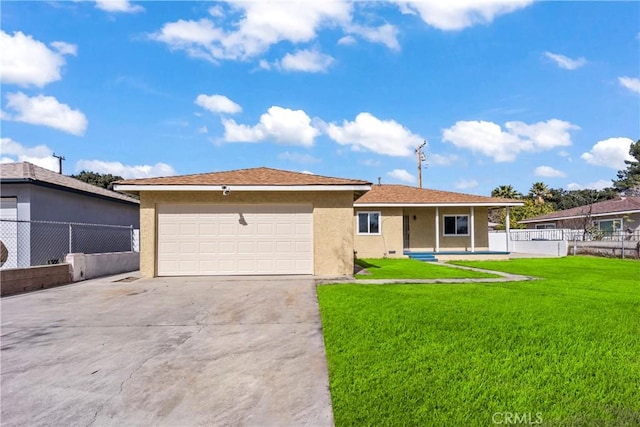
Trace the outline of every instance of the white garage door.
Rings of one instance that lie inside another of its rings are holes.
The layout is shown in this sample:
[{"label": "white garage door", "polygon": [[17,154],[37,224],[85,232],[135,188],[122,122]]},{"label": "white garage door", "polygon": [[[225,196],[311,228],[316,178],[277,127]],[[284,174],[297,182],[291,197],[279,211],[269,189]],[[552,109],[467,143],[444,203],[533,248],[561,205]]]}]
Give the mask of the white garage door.
[{"label": "white garage door", "polygon": [[194,275],[313,274],[313,218],[311,205],[166,205],[158,205],[158,230],[157,260],[159,276]]}]

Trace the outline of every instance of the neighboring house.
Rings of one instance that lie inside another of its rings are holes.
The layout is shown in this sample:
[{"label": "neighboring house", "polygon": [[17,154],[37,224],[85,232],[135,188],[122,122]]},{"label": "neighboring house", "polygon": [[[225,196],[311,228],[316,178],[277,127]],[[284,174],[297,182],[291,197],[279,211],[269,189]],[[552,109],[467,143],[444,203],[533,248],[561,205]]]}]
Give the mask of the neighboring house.
[{"label": "neighboring house", "polygon": [[344,276],[353,274],[353,242],[354,236],[353,213],[353,200],[372,187],[368,181],[337,178],[265,168],[249,169],[179,176],[119,181],[115,189],[140,195],[141,235],[141,275],[145,277],[195,275],[257,275],[300,274],[322,276]]},{"label": "neighboring house", "polygon": [[[62,246],[54,253],[69,253],[69,235],[73,233],[69,226],[59,223],[85,223],[107,225],[129,226],[135,229],[139,228],[139,202],[132,197],[98,187],[26,162],[0,164],[0,217],[2,221],[1,236],[2,242],[6,249],[3,268],[11,268],[45,264],[60,260],[52,258],[51,251],[56,246]],[[84,228],[84,240],[90,247],[85,246],[86,253],[101,251],[108,252],[121,244],[114,239],[99,240],[96,235],[104,236],[104,231]]]},{"label": "neighboring house", "polygon": [[494,208],[507,208],[524,205],[521,201],[410,187],[402,185],[374,185],[371,190],[355,201],[355,250],[358,258],[402,257],[407,256],[427,260],[444,260],[495,257],[506,253],[493,253],[489,251],[488,232],[488,210]]},{"label": "neighboring house", "polygon": [[623,231],[640,232],[640,197],[625,197],[621,196],[615,199],[598,202],[592,204],[555,212],[545,215],[519,221],[522,224],[526,224],[527,229],[565,229],[582,230],[593,229],[605,233]]}]

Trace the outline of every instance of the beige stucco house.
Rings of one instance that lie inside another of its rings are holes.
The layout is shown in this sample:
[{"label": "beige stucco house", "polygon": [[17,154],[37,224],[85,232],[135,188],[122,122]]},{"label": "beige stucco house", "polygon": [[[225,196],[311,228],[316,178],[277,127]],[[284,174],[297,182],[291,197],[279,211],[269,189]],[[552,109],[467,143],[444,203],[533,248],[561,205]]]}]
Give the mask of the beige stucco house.
[{"label": "beige stucco house", "polygon": [[343,276],[352,274],[354,238],[353,201],[372,187],[368,181],[329,177],[265,168],[239,170],[179,176],[119,181],[114,189],[140,195],[140,249],[141,275],[145,277],[196,275],[243,275],[304,274],[320,276]]},{"label": "beige stucco house", "polygon": [[478,259],[497,258],[506,258],[508,253],[489,252],[488,233],[488,210],[492,208],[509,208],[515,206],[522,206],[522,202],[516,200],[488,197],[398,185],[374,185],[371,190],[356,200],[354,204],[355,251],[358,258],[404,257],[408,256],[424,260]]}]

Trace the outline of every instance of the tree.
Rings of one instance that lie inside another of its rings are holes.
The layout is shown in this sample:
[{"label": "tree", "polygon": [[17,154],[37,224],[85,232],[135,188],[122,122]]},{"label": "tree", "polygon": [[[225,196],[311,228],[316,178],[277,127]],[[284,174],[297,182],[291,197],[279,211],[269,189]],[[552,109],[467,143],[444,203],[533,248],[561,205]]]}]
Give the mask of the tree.
[{"label": "tree", "polygon": [[491,193],[491,197],[505,198],[510,199],[518,199],[522,198],[522,194],[517,191],[510,185],[502,185],[495,188]]},{"label": "tree", "polygon": [[548,186],[542,182],[535,182],[532,186],[527,196],[536,203],[534,204],[541,205],[545,204],[545,200],[549,198],[552,194]]},{"label": "tree", "polygon": [[624,160],[627,167],[625,170],[618,171],[617,176],[617,180],[613,180],[613,187],[620,192],[625,192],[627,193],[631,192],[635,194],[636,192],[640,193],[640,139],[632,144],[631,143],[629,153],[634,160]]},{"label": "tree", "polygon": [[111,174],[101,174],[89,171],[82,171],[76,175],[71,175],[71,177],[90,184],[107,189],[112,190],[113,188],[113,183],[116,181],[123,180],[123,177],[119,176],[115,176]]}]

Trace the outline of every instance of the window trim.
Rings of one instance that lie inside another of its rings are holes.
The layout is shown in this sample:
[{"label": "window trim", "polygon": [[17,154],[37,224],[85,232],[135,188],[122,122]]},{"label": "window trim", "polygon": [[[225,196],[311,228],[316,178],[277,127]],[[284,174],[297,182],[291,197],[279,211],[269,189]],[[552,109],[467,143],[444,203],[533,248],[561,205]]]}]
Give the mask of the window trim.
[{"label": "window trim", "polygon": [[[610,218],[606,219],[601,219],[594,221],[597,223],[597,227],[598,231],[613,232],[618,232],[623,230],[623,227],[624,223],[623,218]],[[601,227],[601,223],[604,222],[610,222],[611,220],[612,224],[618,221],[620,225],[619,229],[607,230],[603,230]]]},{"label": "window trim", "polygon": [[[466,237],[470,236],[470,214],[450,214],[448,215],[443,215],[442,230],[442,235],[445,237]],[[457,234],[458,226],[458,217],[467,217],[467,234]],[[446,229],[445,223],[447,218],[455,218],[455,224],[456,234],[447,234]]]},{"label": "window trim", "polygon": [[[557,229],[556,224],[554,223],[539,223],[541,224],[536,224],[535,227],[536,230],[546,230]],[[547,227],[550,226],[552,227]]]},{"label": "window trim", "polygon": [[[356,225],[357,235],[361,235],[365,236],[370,235],[382,235],[382,216],[380,211],[358,211],[356,214],[357,221]],[[374,214],[378,214],[378,233],[373,233],[369,231],[367,232],[360,232],[360,214],[367,214],[367,218],[368,222],[367,225],[367,229],[370,230],[370,215]]]}]

